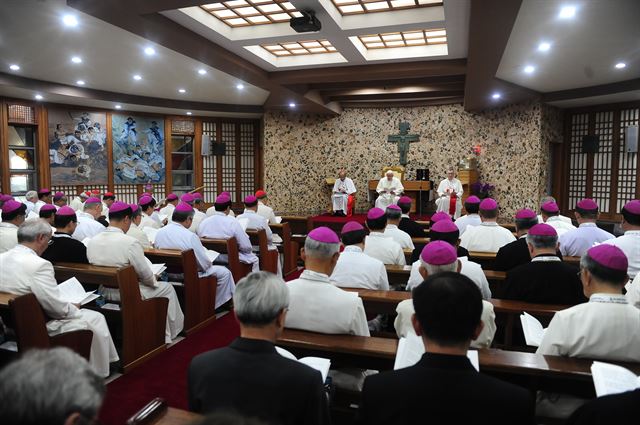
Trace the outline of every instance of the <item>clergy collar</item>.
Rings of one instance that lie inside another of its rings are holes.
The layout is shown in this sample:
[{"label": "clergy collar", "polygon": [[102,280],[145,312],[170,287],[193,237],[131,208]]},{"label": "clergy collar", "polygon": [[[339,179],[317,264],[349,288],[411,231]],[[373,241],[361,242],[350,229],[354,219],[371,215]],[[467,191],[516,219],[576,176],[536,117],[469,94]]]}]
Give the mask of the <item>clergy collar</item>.
[{"label": "clergy collar", "polygon": [[383,232],[375,231],[371,231],[367,237],[373,237],[371,236],[378,237],[382,237],[387,238],[384,234]]},{"label": "clergy collar", "polygon": [[266,340],[237,337],[229,346],[233,349],[241,351],[253,352],[266,353],[277,353],[277,352],[273,343]]},{"label": "clergy collar", "polygon": [[621,294],[601,293],[595,293],[590,296],[589,302],[610,303],[619,304],[629,304],[625,296]]},{"label": "clergy collar", "polygon": [[520,236],[518,239],[521,239],[526,238],[527,234],[526,232],[525,234]]},{"label": "clergy collar", "polygon": [[53,236],[55,238],[71,238],[72,236],[70,234],[62,232],[56,231]]},{"label": "clergy collar", "polygon": [[497,222],[493,221],[489,222],[482,222],[481,225],[484,226],[495,227],[499,226]]},{"label": "clergy collar", "polygon": [[111,226],[110,226],[105,229],[106,232],[119,233],[124,234],[123,230],[117,227]]},{"label": "clergy collar", "polygon": [[77,211],[76,213],[78,217],[87,217],[92,219],[95,220],[95,218],[90,214],[86,212],[82,211]]},{"label": "clergy collar", "polygon": [[640,230],[629,230],[625,232],[624,235],[629,235],[640,236]]},{"label": "clergy collar", "polygon": [[559,215],[557,216],[551,216],[547,218],[547,222],[552,221],[564,221]]},{"label": "clergy collar", "polygon": [[590,222],[585,222],[587,223],[583,223],[579,224],[579,227],[597,227],[596,223]]},{"label": "clergy collar", "polygon": [[343,253],[344,252],[353,252],[362,253],[363,251],[359,246],[355,245],[348,245],[350,246],[345,246]]},{"label": "clergy collar", "polygon": [[312,280],[313,281],[323,282],[330,283],[330,281],[329,276],[323,273],[316,272],[311,270],[305,269],[300,276],[300,279]]},{"label": "clergy collar", "polygon": [[214,211],[214,214],[213,215],[222,216],[226,216],[228,215],[223,212],[219,211]]},{"label": "clergy collar", "polygon": [[393,224],[387,224],[385,230],[390,229],[398,229],[398,226]]},{"label": "clergy collar", "polygon": [[0,227],[13,228],[19,228],[15,224],[7,222],[0,222]]},{"label": "clergy collar", "polygon": [[409,215],[407,214],[403,214],[402,213],[401,218],[405,218],[410,219]]},{"label": "clergy collar", "polygon": [[244,214],[249,214],[254,213],[252,214],[257,214],[257,212],[249,209],[245,209],[244,212]]},{"label": "clergy collar", "polygon": [[417,364],[422,367],[438,369],[450,369],[465,370],[471,372],[476,372],[476,371],[468,358],[464,355],[454,355],[431,353],[425,352],[421,359]]},{"label": "clergy collar", "polygon": [[557,255],[553,254],[540,254],[536,256],[530,261],[535,262],[560,262],[562,261]]}]

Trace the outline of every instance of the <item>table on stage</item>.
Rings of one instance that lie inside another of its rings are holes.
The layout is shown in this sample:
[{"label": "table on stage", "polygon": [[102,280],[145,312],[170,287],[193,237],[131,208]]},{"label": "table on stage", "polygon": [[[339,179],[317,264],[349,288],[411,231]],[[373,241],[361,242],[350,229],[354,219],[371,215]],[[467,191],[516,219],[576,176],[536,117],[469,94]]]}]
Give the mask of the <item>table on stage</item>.
[{"label": "table on stage", "polygon": [[[429,192],[432,188],[430,181],[420,181],[404,180],[402,183],[404,190],[403,195],[408,196],[412,199],[411,213],[416,213],[422,214],[423,211],[420,207],[424,201],[424,197],[429,201]],[[368,181],[369,199],[374,201],[376,197],[376,189],[379,182],[379,178],[378,180],[372,180]]]}]

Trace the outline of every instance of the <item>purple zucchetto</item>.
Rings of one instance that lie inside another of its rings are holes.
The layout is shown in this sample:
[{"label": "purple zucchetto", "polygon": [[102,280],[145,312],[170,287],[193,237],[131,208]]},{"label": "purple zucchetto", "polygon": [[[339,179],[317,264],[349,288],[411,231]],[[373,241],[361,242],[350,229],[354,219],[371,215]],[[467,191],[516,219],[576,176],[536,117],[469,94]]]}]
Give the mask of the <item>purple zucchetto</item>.
[{"label": "purple zucchetto", "polygon": [[451,264],[457,260],[457,255],[456,250],[450,243],[443,241],[433,241],[426,245],[423,249],[420,256],[422,261],[431,265],[446,265]]},{"label": "purple zucchetto", "polygon": [[192,203],[195,199],[193,195],[189,193],[184,193],[180,198],[181,201],[184,202],[188,203]]},{"label": "purple zucchetto", "polygon": [[11,195],[5,194],[0,196],[0,202],[6,202],[14,199]]},{"label": "purple zucchetto", "polygon": [[587,198],[579,201],[576,206],[581,209],[586,210],[597,210],[598,206],[596,202],[592,199]]},{"label": "purple zucchetto", "polygon": [[221,195],[225,195],[230,198],[231,198],[231,193],[227,191],[224,191],[219,194]]},{"label": "purple zucchetto", "polygon": [[628,267],[628,259],[622,250],[616,246],[607,244],[601,244],[589,249],[587,253],[589,257],[602,266],[615,270],[627,272]]},{"label": "purple zucchetto", "polygon": [[50,190],[47,188],[40,188],[37,193],[40,195],[45,195],[50,194]]},{"label": "purple zucchetto", "polygon": [[543,223],[540,223],[535,225],[529,229],[528,234],[534,236],[557,236],[557,232],[555,228],[547,224]]},{"label": "purple zucchetto", "polygon": [[257,198],[253,195],[249,195],[244,198],[244,203],[247,204],[253,204],[257,203]]},{"label": "purple zucchetto", "polygon": [[199,192],[195,192],[194,194],[193,192],[194,199],[198,199],[202,200],[203,199],[203,195]]},{"label": "purple zucchetto", "polygon": [[530,219],[537,218],[537,217],[536,213],[532,210],[527,208],[519,210],[518,210],[515,216],[515,219],[520,220]]},{"label": "purple zucchetto", "polygon": [[431,231],[439,233],[452,233],[459,232],[458,227],[450,220],[439,220],[430,227]]},{"label": "purple zucchetto", "polygon": [[56,191],[53,197],[54,201],[62,198],[66,195],[62,192],[58,191],[57,193]]},{"label": "purple zucchetto", "polygon": [[628,202],[624,205],[623,209],[627,212],[634,215],[640,215],[640,200],[633,200]]},{"label": "purple zucchetto", "polygon": [[336,244],[341,243],[337,235],[334,231],[327,227],[322,226],[314,229],[308,233],[307,237],[315,241],[325,243]]},{"label": "purple zucchetto", "polygon": [[11,213],[15,211],[20,208],[23,204],[19,202],[12,199],[5,202],[2,207],[2,212],[5,213]]},{"label": "purple zucchetto", "polygon": [[178,198],[176,194],[174,193],[170,193],[166,198],[166,200],[171,202],[172,201],[178,200]]},{"label": "purple zucchetto", "polygon": [[401,209],[398,205],[392,204],[388,206],[387,205],[387,209],[395,210],[397,211],[401,211]]},{"label": "purple zucchetto", "polygon": [[558,212],[559,212],[559,208],[556,202],[550,201],[543,203],[540,208],[543,211],[554,214]]},{"label": "purple zucchetto", "polygon": [[368,211],[367,215],[367,219],[372,220],[378,219],[378,218],[382,217],[385,213],[385,211],[379,208],[373,208]]},{"label": "purple zucchetto", "polygon": [[138,203],[141,205],[147,205],[153,202],[153,198],[151,196],[147,195],[143,195],[139,200]]},{"label": "purple zucchetto", "polygon": [[410,197],[406,196],[403,196],[399,198],[398,203],[405,204],[410,204],[412,203],[412,199]]},{"label": "purple zucchetto", "polygon": [[215,204],[220,204],[218,205],[224,204],[230,202],[230,197],[227,195],[223,193],[221,193],[221,194],[217,196],[215,200]]},{"label": "purple zucchetto", "polygon": [[359,223],[355,221],[349,221],[343,226],[341,230],[341,234],[344,234],[350,232],[364,230],[364,227]]},{"label": "purple zucchetto", "polygon": [[43,212],[50,211],[55,211],[56,209],[56,207],[54,205],[50,204],[46,204],[42,206],[39,211],[45,211]]},{"label": "purple zucchetto", "polygon": [[56,214],[56,215],[61,216],[75,216],[76,214],[75,210],[72,208],[68,206],[64,206],[60,208],[59,208]]},{"label": "purple zucchetto", "polygon": [[432,215],[430,219],[432,225],[442,220],[445,220],[452,221],[450,216],[446,213],[442,211],[439,211]]},{"label": "purple zucchetto", "polygon": [[480,202],[479,208],[482,210],[489,211],[494,210],[498,208],[498,204],[497,203],[494,199],[490,198],[486,198]]},{"label": "purple zucchetto", "polygon": [[472,204],[477,204],[481,203],[481,199],[474,195],[472,195],[467,198],[466,197],[465,203]]},{"label": "purple zucchetto", "polygon": [[125,210],[131,207],[130,206],[129,204],[121,201],[117,201],[113,203],[109,209],[109,213],[117,213]]},{"label": "purple zucchetto", "polygon": [[181,202],[175,207],[175,211],[189,213],[193,211],[193,207],[187,203],[183,202]]},{"label": "purple zucchetto", "polygon": [[131,208],[133,213],[136,213],[139,208],[139,205],[137,204],[129,204],[130,208]]},{"label": "purple zucchetto", "polygon": [[95,197],[89,197],[85,202],[85,204],[100,203],[101,203],[101,200],[99,198]]}]

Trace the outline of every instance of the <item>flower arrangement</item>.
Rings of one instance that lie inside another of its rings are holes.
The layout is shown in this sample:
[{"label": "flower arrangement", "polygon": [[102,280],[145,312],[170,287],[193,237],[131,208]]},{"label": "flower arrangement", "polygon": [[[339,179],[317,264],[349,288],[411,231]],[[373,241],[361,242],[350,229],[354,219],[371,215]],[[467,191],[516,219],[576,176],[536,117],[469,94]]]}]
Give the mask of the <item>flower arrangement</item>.
[{"label": "flower arrangement", "polygon": [[481,199],[484,199],[490,197],[492,191],[495,190],[495,186],[489,183],[476,182],[471,185],[471,192],[475,195]]}]

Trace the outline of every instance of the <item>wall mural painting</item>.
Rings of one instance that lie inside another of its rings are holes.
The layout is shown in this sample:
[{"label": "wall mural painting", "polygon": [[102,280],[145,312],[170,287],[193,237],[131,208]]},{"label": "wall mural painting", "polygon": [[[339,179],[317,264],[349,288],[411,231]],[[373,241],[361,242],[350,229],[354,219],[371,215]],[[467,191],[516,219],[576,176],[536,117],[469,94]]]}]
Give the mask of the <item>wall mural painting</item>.
[{"label": "wall mural painting", "polygon": [[112,119],[113,157],[114,183],[121,184],[165,183],[164,129],[164,122],[162,118],[146,117],[113,114]]},{"label": "wall mural painting", "polygon": [[106,114],[74,110],[51,108],[48,112],[48,125],[49,153],[52,185],[67,185],[108,184],[108,155],[106,143]]}]

